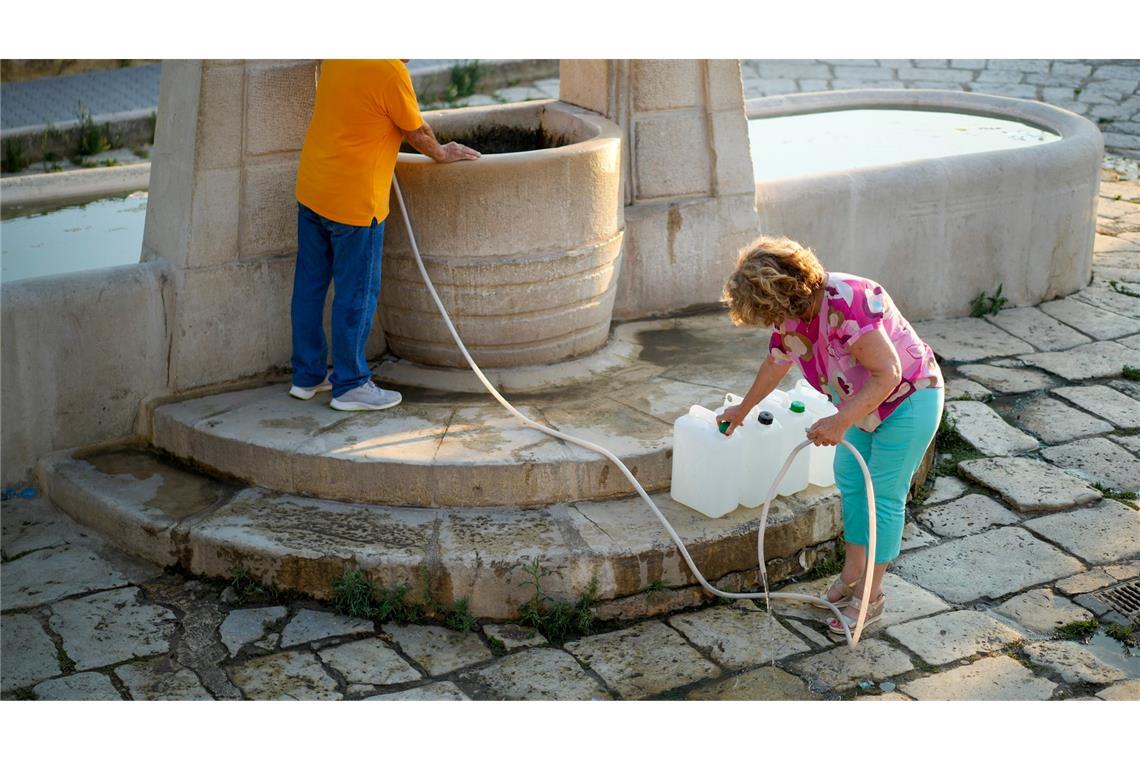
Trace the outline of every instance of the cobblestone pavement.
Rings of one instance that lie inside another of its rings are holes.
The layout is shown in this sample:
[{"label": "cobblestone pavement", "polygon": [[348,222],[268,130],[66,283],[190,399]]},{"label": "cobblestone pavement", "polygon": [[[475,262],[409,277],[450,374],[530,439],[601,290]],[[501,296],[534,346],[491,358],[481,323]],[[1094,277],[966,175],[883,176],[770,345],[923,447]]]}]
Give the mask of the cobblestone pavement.
[{"label": "cobblestone pavement", "polygon": [[[1008,309],[987,317],[918,323],[919,333],[939,352],[948,380],[948,415],[960,441],[941,450],[925,496],[910,506],[902,554],[886,580],[887,614],[854,653],[826,638],[819,613],[779,604],[774,618],[752,604],[711,605],[632,622],[554,647],[531,629],[487,623],[462,633],[431,625],[398,625],[344,617],[313,601],[242,595],[220,583],[177,575],[129,558],[40,499],[13,499],[3,502],[0,679],[5,699],[690,699],[1140,699],[1140,660],[1106,634],[1110,622],[1126,623],[1097,594],[1123,583],[1140,584],[1140,459],[1140,381],[1122,377],[1122,367],[1140,365],[1140,184],[1104,170],[1092,284],[1077,294],[1035,307]],[[1095,618],[1103,623],[1087,644],[1058,637],[1056,626]],[[821,592],[827,577],[793,585]]]}]

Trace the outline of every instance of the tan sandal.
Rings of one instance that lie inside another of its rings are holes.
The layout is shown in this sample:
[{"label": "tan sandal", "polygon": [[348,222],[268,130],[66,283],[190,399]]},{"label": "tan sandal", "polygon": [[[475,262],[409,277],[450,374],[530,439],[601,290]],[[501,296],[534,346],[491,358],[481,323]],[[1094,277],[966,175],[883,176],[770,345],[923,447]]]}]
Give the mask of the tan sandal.
[{"label": "tan sandal", "polygon": [[[826,602],[832,604],[841,609],[848,604],[854,593],[855,588],[859,582],[859,578],[849,583],[843,580],[840,573],[834,580],[825,592],[819,597],[820,601],[815,603],[815,606],[826,609],[831,609]],[[827,599],[828,595],[833,591],[841,591],[841,595],[838,600],[834,601]]]},{"label": "tan sandal", "polygon": [[[883,616],[885,608],[885,594],[880,594],[879,598],[869,604],[863,627],[864,633],[873,624],[880,622]],[[846,621],[848,626],[853,629],[858,619],[858,612],[861,608],[861,597],[853,595],[847,603],[846,609],[855,613],[855,617]],[[834,617],[830,617],[827,622],[828,633],[833,637],[846,638],[843,623]]]}]

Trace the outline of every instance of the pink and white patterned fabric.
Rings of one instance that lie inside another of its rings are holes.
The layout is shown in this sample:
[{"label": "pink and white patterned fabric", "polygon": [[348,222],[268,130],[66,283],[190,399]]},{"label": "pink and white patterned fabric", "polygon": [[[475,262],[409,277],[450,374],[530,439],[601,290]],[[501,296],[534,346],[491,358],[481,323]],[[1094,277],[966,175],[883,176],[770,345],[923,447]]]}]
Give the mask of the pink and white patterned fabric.
[{"label": "pink and white patterned fabric", "polygon": [[[828,274],[825,297],[818,312],[808,324],[795,317],[778,326],[770,338],[769,353],[775,364],[786,364],[797,360],[804,376],[813,387],[829,396],[837,407],[842,408],[846,401],[857,394],[869,378],[871,373],[857,363],[850,351],[850,345],[866,333],[881,329],[897,350],[902,370],[902,380],[878,408],[855,424],[861,429],[871,433],[909,395],[920,389],[943,387],[943,377],[932,349],[921,340],[911,325],[898,311],[889,295],[882,286],[872,280],[849,274],[834,272]],[[826,336],[820,325],[826,325]]]}]

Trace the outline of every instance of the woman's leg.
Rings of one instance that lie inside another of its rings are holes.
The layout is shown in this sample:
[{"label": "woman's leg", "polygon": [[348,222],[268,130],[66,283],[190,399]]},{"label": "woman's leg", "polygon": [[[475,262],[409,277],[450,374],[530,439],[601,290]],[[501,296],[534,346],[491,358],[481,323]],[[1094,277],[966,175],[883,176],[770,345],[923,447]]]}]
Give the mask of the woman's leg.
[{"label": "woman's leg", "polygon": [[[864,558],[868,532],[867,497],[862,469],[849,449],[840,444],[835,454],[833,468],[836,484],[841,496],[844,541],[846,545],[845,561],[839,578],[846,584],[858,583],[860,588],[865,571]],[[868,463],[871,456],[871,434],[851,426],[845,435],[845,440],[853,445]],[[842,597],[839,591],[828,592],[828,599],[834,603]]]}]

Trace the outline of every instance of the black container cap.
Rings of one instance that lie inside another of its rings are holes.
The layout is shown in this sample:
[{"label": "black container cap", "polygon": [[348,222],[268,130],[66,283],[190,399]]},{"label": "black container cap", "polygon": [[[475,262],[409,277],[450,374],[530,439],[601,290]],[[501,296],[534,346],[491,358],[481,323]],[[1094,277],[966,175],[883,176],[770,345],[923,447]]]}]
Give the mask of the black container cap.
[{"label": "black container cap", "polygon": [[761,411],[758,415],[758,420],[760,424],[767,425],[771,425],[774,420],[773,414],[767,411]]}]

